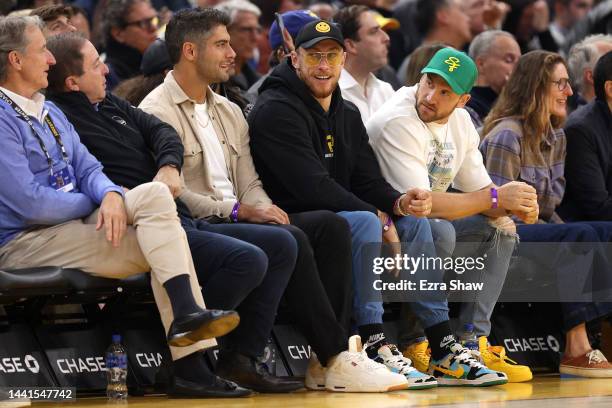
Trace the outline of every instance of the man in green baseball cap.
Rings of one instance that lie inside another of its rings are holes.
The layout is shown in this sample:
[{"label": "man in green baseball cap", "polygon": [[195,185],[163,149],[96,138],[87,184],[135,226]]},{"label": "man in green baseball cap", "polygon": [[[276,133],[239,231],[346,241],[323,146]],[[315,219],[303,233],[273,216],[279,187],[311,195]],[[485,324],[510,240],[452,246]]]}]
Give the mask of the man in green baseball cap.
[{"label": "man in green baseball cap", "polygon": [[[420,81],[424,86],[420,85],[417,94],[417,111],[420,118],[424,123],[443,121],[451,115],[455,108],[463,108],[470,98],[469,93],[475,83],[478,72],[474,61],[464,53],[448,46],[440,50],[435,54],[421,73],[425,74]],[[453,95],[448,95],[446,91],[450,91]]]},{"label": "man in green baseball cap", "polygon": [[459,95],[468,94],[475,83],[478,73],[477,68],[473,60],[466,54],[451,47],[447,47],[440,50],[436,53],[421,73],[427,73],[436,74],[442,77],[451,87],[455,93]]},{"label": "man in green baseball cap", "polygon": [[[516,242],[516,230],[513,220],[506,216],[506,211],[529,223],[538,212],[536,190],[524,183],[511,182],[499,187],[494,184],[486,170],[479,149],[480,138],[467,111],[463,108],[470,99],[469,93],[477,78],[477,68],[472,59],[462,52],[452,48],[443,48],[436,53],[422,71],[422,76],[417,86],[400,88],[367,122],[366,127],[370,143],[378,159],[383,175],[396,190],[405,191],[410,188],[419,188],[431,191],[432,202],[430,227],[436,247],[447,248],[457,256],[482,257],[484,266],[482,274],[445,271],[454,278],[460,275],[462,281],[482,284],[482,290],[474,293],[462,307],[459,319],[460,327],[470,326],[479,338],[480,353],[486,353],[491,326],[490,317],[504,283],[511,255]],[[432,329],[422,306],[416,302],[412,309],[420,320],[429,341],[428,345],[420,338],[406,338],[400,334],[400,341],[409,346],[403,351],[437,379],[438,384],[486,385],[509,379],[504,374],[521,372],[521,376],[508,375],[510,381],[524,381],[532,377],[528,367],[514,364],[504,358],[494,361],[485,359],[485,365],[465,357],[470,369],[453,371],[453,362],[457,359],[456,346],[447,347],[448,342],[438,340],[452,338],[455,333],[443,333]],[[410,350],[426,349],[431,347],[431,358],[420,358]],[[481,370],[475,377],[465,374],[473,369]],[[447,192],[451,185],[455,191]]]}]

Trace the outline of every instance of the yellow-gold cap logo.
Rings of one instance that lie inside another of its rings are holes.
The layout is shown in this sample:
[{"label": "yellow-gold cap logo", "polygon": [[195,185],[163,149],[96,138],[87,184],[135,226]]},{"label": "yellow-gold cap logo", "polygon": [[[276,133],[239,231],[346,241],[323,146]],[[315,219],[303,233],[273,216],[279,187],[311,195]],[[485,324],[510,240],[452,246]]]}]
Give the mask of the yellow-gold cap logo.
[{"label": "yellow-gold cap logo", "polygon": [[323,33],[327,33],[330,32],[331,28],[329,24],[326,22],[322,21],[317,24],[315,28],[317,32]]}]

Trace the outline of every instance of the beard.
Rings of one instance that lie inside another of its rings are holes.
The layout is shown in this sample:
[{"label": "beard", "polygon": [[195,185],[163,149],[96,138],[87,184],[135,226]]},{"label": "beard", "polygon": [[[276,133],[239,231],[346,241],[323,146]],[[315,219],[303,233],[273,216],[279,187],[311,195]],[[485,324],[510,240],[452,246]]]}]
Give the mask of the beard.
[{"label": "beard", "polygon": [[330,80],[327,84],[322,84],[312,77],[304,73],[300,70],[296,70],[296,72],[301,81],[307,86],[313,96],[317,99],[321,99],[326,98],[332,95],[337,86],[339,79],[339,77],[334,78],[332,74]]},{"label": "beard", "polygon": [[426,123],[435,122],[446,119],[452,114],[457,107],[459,103],[458,101],[453,108],[446,112],[442,112],[439,108],[432,108],[433,110],[426,108],[424,102],[417,100],[416,107],[416,111],[419,118],[422,122]]}]

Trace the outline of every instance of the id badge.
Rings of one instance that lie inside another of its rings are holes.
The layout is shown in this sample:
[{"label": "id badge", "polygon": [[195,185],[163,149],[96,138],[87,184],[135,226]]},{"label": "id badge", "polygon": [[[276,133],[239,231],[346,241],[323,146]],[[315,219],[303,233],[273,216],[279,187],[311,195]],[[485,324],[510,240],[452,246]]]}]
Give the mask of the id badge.
[{"label": "id badge", "polygon": [[53,172],[53,174],[49,176],[50,180],[50,186],[56,190],[56,191],[69,192],[73,190],[74,186],[71,180],[70,175],[68,170],[68,166],[66,166],[60,170]]}]

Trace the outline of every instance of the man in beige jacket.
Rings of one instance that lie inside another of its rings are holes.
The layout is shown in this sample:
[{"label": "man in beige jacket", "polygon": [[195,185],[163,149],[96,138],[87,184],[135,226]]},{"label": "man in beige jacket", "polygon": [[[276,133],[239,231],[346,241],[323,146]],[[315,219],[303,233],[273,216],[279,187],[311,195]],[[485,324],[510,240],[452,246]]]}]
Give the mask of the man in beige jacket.
[{"label": "man in beige jacket", "polygon": [[[349,391],[384,391],[407,388],[407,382],[403,375],[390,372],[385,366],[369,360],[359,351],[357,339],[352,339],[349,351],[345,351],[351,300],[351,270],[350,233],[347,223],[334,213],[327,211],[313,211],[289,215],[273,204],[263,188],[251,158],[247,124],[239,108],[224,98],[213,93],[208,85],[228,80],[235,54],[229,44],[230,38],[226,28],[230,19],[220,11],[208,9],[182,10],[174,15],[166,29],[166,42],[174,69],[166,77],[164,82],[142,101],[140,108],[159,117],[177,130],[185,146],[183,176],[186,188],[180,197],[198,219],[197,228],[236,238],[246,245],[254,245],[262,249],[268,258],[269,270],[286,256],[275,249],[280,245],[297,244],[298,257],[285,293],[285,297],[295,320],[326,370],[312,360],[321,375],[306,377],[307,388]],[[225,367],[249,364],[238,354],[220,353],[219,360]],[[229,368],[216,373],[243,385],[254,386]]]}]

